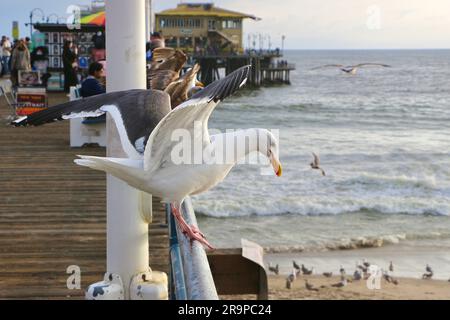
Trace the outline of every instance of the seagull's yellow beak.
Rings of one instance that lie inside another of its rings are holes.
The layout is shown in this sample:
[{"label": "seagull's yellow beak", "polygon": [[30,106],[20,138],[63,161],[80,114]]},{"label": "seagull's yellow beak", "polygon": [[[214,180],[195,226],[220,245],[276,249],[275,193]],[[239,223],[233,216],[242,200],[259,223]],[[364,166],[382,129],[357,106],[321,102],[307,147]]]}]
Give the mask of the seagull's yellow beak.
[{"label": "seagull's yellow beak", "polygon": [[279,177],[282,175],[282,166],[279,160],[272,154],[271,153],[270,160],[270,161],[276,175]]},{"label": "seagull's yellow beak", "polygon": [[202,82],[198,81],[196,81],[195,85],[196,87],[200,87],[204,88],[205,86]]}]

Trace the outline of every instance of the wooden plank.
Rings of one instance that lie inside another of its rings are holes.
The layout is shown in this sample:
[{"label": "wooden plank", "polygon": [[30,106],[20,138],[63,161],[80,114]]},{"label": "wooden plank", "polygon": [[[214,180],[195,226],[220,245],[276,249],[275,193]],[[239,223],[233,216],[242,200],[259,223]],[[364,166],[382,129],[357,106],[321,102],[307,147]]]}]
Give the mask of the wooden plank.
[{"label": "wooden plank", "polygon": [[[77,154],[105,156],[105,149],[97,147],[69,148],[69,122],[62,122],[50,124],[41,127],[23,128],[16,128],[6,125],[9,111],[4,99],[0,96],[0,299],[83,299],[85,290],[89,284],[102,280],[106,265],[106,182],[104,173],[76,166],[73,162]],[[169,271],[168,245],[169,241],[164,207],[157,198],[153,200],[154,213],[153,224],[149,226],[150,244],[150,265],[153,270]],[[68,290],[66,286],[67,277],[66,268],[71,264],[79,265],[81,269],[81,290]],[[48,101],[52,105],[66,101],[67,97],[63,94],[51,94]]]}]

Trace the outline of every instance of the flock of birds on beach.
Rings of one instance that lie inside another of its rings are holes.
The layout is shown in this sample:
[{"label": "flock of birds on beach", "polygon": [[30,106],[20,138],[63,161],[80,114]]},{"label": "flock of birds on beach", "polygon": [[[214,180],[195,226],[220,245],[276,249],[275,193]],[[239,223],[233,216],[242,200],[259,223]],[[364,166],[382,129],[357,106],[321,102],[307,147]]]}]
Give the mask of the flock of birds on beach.
[{"label": "flock of birds on beach", "polygon": [[[364,280],[368,280],[371,275],[371,271],[370,268],[372,264],[364,259],[360,262],[356,262],[355,269],[352,275],[348,276],[345,268],[341,265],[339,268],[339,273],[340,279],[339,281],[328,286],[324,285],[317,287],[313,285],[307,277],[304,278],[305,288],[309,291],[319,292],[320,289],[324,289],[328,287],[335,288],[342,288],[353,282]],[[292,271],[286,276],[286,289],[292,289],[294,282],[302,276],[306,276],[315,275],[314,267],[308,268],[303,264],[298,264],[294,259],[292,262]],[[391,261],[387,269],[380,269],[382,277],[388,284],[399,285],[399,280],[393,277],[394,265],[392,261]],[[427,264],[425,268],[425,272],[422,276],[422,279],[427,280],[431,280],[434,275],[433,269]],[[273,266],[269,261],[268,270],[276,275],[280,274],[279,264]],[[326,278],[333,278],[333,271],[329,272],[323,272],[322,276]]]}]

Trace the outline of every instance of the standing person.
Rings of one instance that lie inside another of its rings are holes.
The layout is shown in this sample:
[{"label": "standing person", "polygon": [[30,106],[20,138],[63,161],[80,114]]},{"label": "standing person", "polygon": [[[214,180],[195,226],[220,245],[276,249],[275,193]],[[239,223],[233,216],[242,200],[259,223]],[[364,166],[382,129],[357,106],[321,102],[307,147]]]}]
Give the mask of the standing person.
[{"label": "standing person", "polygon": [[27,47],[30,52],[32,51],[32,43],[30,37],[26,37],[25,39],[25,43]]},{"label": "standing person", "polygon": [[62,55],[64,74],[64,88],[65,92],[69,92],[71,86],[77,86],[78,82],[76,70],[77,66],[77,58],[76,54],[73,49],[73,43],[69,39],[64,42],[63,54]]},{"label": "standing person", "polygon": [[3,69],[2,73],[7,75],[10,71],[9,67],[10,65],[10,61],[12,49],[11,42],[10,42],[8,37],[4,36],[3,35],[0,43],[1,49],[0,47],[1,57],[0,55],[2,66],[3,64]]},{"label": "standing person", "polygon": [[20,40],[17,45],[14,49],[11,56],[11,80],[14,86],[18,86],[18,77],[19,71],[31,71],[31,62],[30,53],[26,45],[24,40]]}]

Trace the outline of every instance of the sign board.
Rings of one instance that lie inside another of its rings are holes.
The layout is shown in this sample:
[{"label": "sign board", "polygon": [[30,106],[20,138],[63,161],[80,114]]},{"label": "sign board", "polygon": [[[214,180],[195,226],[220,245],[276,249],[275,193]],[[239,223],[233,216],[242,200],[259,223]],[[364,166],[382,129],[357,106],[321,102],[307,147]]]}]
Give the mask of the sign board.
[{"label": "sign board", "polygon": [[186,35],[191,35],[193,34],[193,30],[191,29],[182,29],[180,30],[181,34]]},{"label": "sign board", "polygon": [[41,110],[47,107],[47,97],[45,88],[20,88],[19,86],[17,93],[17,107],[16,112],[18,116],[22,116],[29,115],[33,113]]},{"label": "sign board", "polygon": [[41,80],[40,73],[39,71],[24,71],[22,70],[18,72],[18,81],[20,86],[37,86],[41,84]]},{"label": "sign board", "polygon": [[19,38],[19,25],[18,21],[13,21],[12,24],[12,36],[14,40],[20,39]]}]

